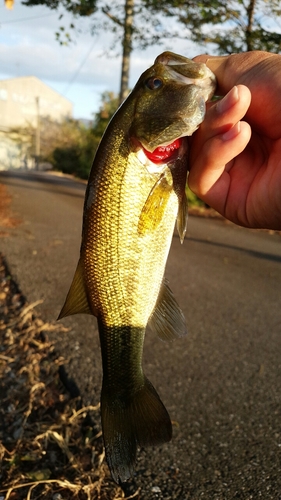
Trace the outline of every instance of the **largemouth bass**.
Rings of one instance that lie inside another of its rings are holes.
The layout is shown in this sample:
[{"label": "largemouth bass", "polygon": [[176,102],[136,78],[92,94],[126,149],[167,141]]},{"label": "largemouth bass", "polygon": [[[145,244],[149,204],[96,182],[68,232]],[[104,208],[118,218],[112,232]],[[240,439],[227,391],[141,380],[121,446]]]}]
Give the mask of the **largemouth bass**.
[{"label": "largemouth bass", "polygon": [[101,396],[101,420],[107,461],[113,478],[117,483],[125,481],[133,474],[136,457],[137,446],[155,445],[171,440],[172,430],[170,418],[155,389],[145,376],[142,367],[142,356],[145,331],[149,322],[161,339],[168,340],[184,335],[186,331],[185,319],[164,278],[164,272],[176,219],[180,237],[183,242],[186,229],[187,205],[185,190],[188,164],[187,136],[191,135],[203,120],[205,112],[205,101],[212,96],[215,86],[215,76],[206,66],[166,51],[156,58],[154,65],[142,74],[134,89],[109,123],[95,156],[85,196],[81,251],[76,273],[59,317],[80,313],[88,313],[97,317],[102,355],[103,377]]}]

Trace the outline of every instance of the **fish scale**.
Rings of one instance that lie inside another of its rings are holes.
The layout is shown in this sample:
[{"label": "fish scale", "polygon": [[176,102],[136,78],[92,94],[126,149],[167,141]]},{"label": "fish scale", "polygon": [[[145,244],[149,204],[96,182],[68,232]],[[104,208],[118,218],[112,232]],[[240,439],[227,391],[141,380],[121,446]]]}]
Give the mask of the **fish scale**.
[{"label": "fish scale", "polygon": [[204,64],[197,64],[182,56],[166,52],[157,58],[153,66],[143,73],[132,92],[109,123],[95,156],[87,188],[84,206],[82,240],[79,262],[66,300],[59,317],[80,313],[92,314],[97,317],[102,357],[103,377],[101,396],[101,417],[106,456],[113,479],[118,483],[125,481],[133,474],[138,446],[156,445],[171,440],[172,427],[169,415],[153,386],[145,376],[142,367],[142,357],[145,332],[148,323],[162,340],[171,340],[186,334],[185,319],[164,277],[164,273],[176,219],[181,242],[184,238],[187,218],[187,205],[185,189],[188,165],[188,143],[186,137],[195,131],[204,118],[206,100],[214,93],[215,77]]},{"label": "fish scale", "polygon": [[[167,214],[156,231],[140,236],[137,229],[141,212],[152,188],[158,178],[157,174],[152,175],[148,173],[146,168],[137,160],[136,155],[130,154],[126,164],[119,163],[105,167],[104,178],[107,179],[107,167],[114,179],[114,185],[108,189],[107,182],[103,183],[99,180],[97,193],[98,203],[88,209],[88,219],[95,222],[90,224],[88,230],[89,236],[82,249],[86,277],[99,282],[101,291],[99,297],[91,296],[96,308],[101,301],[101,309],[104,320],[107,325],[116,326],[128,325],[145,327],[152,312],[157,298],[170,245],[175,218],[178,206],[177,196],[172,192],[166,208]],[[119,206],[114,203],[112,197],[114,191],[116,199],[120,199]],[[169,239],[164,246],[163,242],[167,232]],[[132,191],[134,195],[132,204],[131,195]]]}]

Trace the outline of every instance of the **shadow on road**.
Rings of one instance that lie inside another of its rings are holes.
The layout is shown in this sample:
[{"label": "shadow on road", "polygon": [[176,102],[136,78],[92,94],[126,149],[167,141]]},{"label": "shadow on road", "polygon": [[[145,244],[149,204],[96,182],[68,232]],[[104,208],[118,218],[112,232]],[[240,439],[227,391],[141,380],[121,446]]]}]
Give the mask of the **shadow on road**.
[{"label": "shadow on road", "polygon": [[[13,171],[11,172],[1,171],[0,174],[0,181],[3,176],[5,179],[5,184],[19,187],[23,187],[23,182],[26,188],[26,183],[29,183],[28,189],[34,190],[38,191],[38,187],[33,183],[38,183],[42,184],[42,189],[52,191],[55,187],[57,193],[65,195],[66,194],[75,197],[83,198],[85,193],[86,188],[86,184],[84,182],[66,177],[62,177],[50,174],[43,173],[37,172],[17,172]],[[58,187],[65,188],[59,191]]]},{"label": "shadow on road", "polygon": [[[52,174],[41,172],[26,172],[20,171],[18,172],[14,171],[10,172],[4,171],[0,171],[0,179],[5,176],[5,181],[8,185],[10,177],[12,185],[22,187],[21,182],[15,182],[15,178],[19,181],[34,183],[40,183],[45,186],[46,186],[44,190],[48,190],[48,185],[50,186],[50,190],[53,191],[55,185],[57,194],[68,195],[74,197],[83,198],[85,194],[86,184],[82,181],[63,176],[62,177]],[[205,245],[229,249],[246,254],[253,257],[274,262],[281,263],[281,256],[248,249],[242,247],[230,245],[205,239],[201,239],[189,237],[188,240]],[[28,188],[38,191],[38,187],[29,185]],[[174,233],[174,238],[179,238],[177,233]],[[57,189],[58,186],[64,189]]]},{"label": "shadow on road", "polygon": [[[188,237],[188,240],[196,243],[200,243],[203,245],[208,245],[214,247],[224,248],[236,251],[240,253],[241,252],[250,256],[257,258],[271,261],[279,263],[281,263],[281,256],[267,253],[265,253],[236,246],[226,244],[213,241],[206,240],[190,237]],[[179,239],[179,237],[177,233],[175,233],[173,237]]]}]

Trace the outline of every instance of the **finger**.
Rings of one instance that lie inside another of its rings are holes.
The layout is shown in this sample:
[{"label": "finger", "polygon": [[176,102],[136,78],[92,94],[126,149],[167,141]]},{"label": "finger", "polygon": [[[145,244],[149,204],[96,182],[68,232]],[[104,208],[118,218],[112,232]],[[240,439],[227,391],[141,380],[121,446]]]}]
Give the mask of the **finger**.
[{"label": "finger", "polygon": [[219,193],[223,197],[227,192],[229,180],[227,174],[232,165],[232,160],[235,158],[244,150],[250,139],[251,131],[249,124],[240,121],[227,132],[213,137],[206,143],[200,155],[193,164],[189,174],[188,181],[190,189],[208,204],[221,211],[221,205],[224,205],[223,199],[216,199]]},{"label": "finger", "polygon": [[192,191],[196,193],[203,200],[221,213],[223,213],[224,207],[229,185],[229,180],[228,169],[230,168],[232,160],[244,150],[251,136],[251,130],[248,124],[240,121],[246,112],[250,102],[250,95],[249,91],[246,87],[241,86],[232,90],[222,101],[217,103],[208,110],[204,121],[197,133],[193,136],[192,140],[190,156],[190,164],[189,185]]},{"label": "finger", "polygon": [[217,79],[217,84],[216,95],[223,95],[227,93],[237,82],[230,83],[227,80],[226,68],[229,60],[229,56],[210,56],[207,54],[203,55],[196,56],[193,60],[196,62],[205,63],[211,70],[215,75]]},{"label": "finger", "polygon": [[194,58],[194,61],[204,63],[215,73],[217,80],[217,95],[225,95],[234,85],[241,84],[249,85],[250,81],[248,77],[252,69],[258,67],[259,64],[272,57],[277,55],[261,51],[255,51],[248,53],[232,54],[228,56],[217,56],[201,55]]},{"label": "finger", "polygon": [[[204,120],[200,127],[198,135],[204,143],[210,138],[215,135],[226,132],[246,115],[251,102],[251,94],[248,88],[242,85],[238,85],[233,87],[221,100],[217,101],[211,106],[207,108],[206,115]],[[196,140],[200,140],[198,136]]]}]

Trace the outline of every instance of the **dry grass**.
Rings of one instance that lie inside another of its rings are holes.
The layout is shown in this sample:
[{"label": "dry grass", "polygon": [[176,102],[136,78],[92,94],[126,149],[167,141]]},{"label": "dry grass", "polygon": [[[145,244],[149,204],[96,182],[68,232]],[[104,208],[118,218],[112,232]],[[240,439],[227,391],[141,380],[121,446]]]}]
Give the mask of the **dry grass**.
[{"label": "dry grass", "polygon": [[[0,431],[0,500],[22,500],[48,499],[52,500],[83,499],[117,500],[126,498],[123,490],[115,485],[111,478],[105,462],[101,434],[95,430],[94,422],[99,418],[99,407],[81,407],[80,399],[71,399],[61,382],[59,376],[59,367],[63,362],[62,358],[57,357],[53,346],[48,340],[48,331],[54,330],[63,331],[63,326],[44,323],[35,310],[38,303],[27,305],[16,285],[11,278],[4,260],[0,254]],[[138,498],[138,492],[127,498]]]},{"label": "dry grass", "polygon": [[21,220],[13,215],[10,211],[10,206],[12,198],[7,189],[5,185],[0,184],[0,236],[5,236],[8,234],[5,228],[11,228],[15,227],[21,223]]}]

